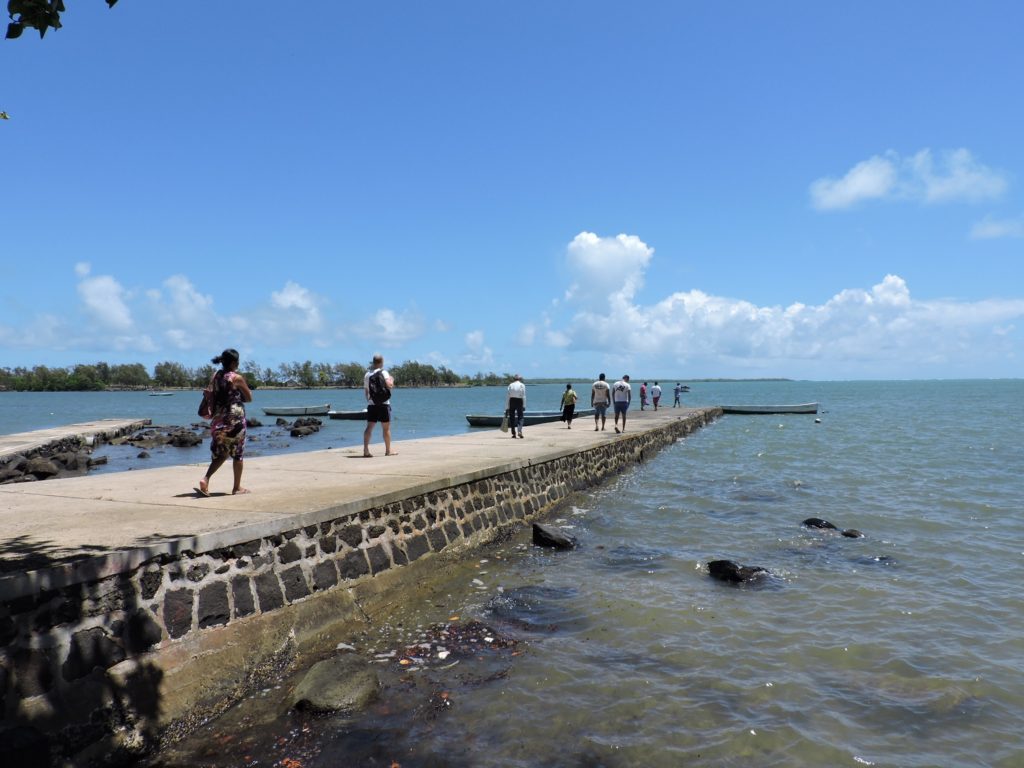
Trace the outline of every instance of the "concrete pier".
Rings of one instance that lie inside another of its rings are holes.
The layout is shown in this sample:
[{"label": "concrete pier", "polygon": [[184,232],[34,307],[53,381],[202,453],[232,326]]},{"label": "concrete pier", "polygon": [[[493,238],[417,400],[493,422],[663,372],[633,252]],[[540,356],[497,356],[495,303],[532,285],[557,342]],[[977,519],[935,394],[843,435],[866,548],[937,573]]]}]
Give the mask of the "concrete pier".
[{"label": "concrete pier", "polygon": [[6,457],[16,454],[27,454],[70,439],[90,445],[95,441],[100,442],[132,432],[150,424],[148,419],[104,419],[59,427],[4,435],[0,435],[0,463]]},{"label": "concrete pier", "polygon": [[256,683],[268,661],[333,647],[341,627],[372,616],[375,608],[400,599],[403,585],[428,576],[436,557],[456,557],[557,506],[572,494],[603,481],[717,417],[718,408],[632,412],[627,433],[595,432],[593,418],[578,419],[570,431],[560,421],[528,428],[522,441],[493,429],[447,437],[394,442],[397,455],[385,457],[381,443],[371,445],[375,458],[362,458],[361,447],[247,459],[243,484],[253,492],[232,497],[230,464],[212,478],[210,498],[193,491],[206,466],[199,464],[0,486],[0,712],[0,755],[4,749],[4,733],[15,733],[20,743],[31,743],[34,736],[87,763],[91,756],[152,744],[166,726],[190,714],[211,712]]}]

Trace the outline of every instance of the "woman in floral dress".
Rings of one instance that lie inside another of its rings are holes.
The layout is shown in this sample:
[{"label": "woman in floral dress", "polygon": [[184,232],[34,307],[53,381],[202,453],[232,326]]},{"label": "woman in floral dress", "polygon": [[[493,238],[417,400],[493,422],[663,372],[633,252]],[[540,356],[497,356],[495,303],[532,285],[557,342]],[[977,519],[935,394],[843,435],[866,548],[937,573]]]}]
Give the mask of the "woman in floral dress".
[{"label": "woman in floral dress", "polygon": [[210,389],[213,394],[213,414],[211,418],[211,448],[212,460],[206,473],[195,490],[203,496],[209,496],[209,480],[228,458],[232,459],[234,481],[232,494],[249,493],[248,489],[241,486],[244,447],[246,435],[246,417],[244,403],[251,402],[252,394],[245,378],[237,372],[240,354],[234,349],[226,349],[220,356],[213,358],[212,362],[223,367],[211,378]]}]

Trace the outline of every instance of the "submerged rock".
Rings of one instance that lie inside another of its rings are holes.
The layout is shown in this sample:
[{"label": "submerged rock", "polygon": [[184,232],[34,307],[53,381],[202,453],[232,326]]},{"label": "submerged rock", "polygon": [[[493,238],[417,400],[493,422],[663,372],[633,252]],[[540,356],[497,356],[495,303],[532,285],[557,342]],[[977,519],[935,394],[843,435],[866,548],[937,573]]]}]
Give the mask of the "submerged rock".
[{"label": "submerged rock", "polygon": [[348,714],[362,710],[378,696],[380,683],[376,673],[362,658],[353,654],[346,654],[321,661],[311,667],[295,688],[289,700],[289,706],[298,710],[322,713],[333,712]]},{"label": "submerged rock", "polygon": [[741,583],[767,576],[770,572],[762,567],[741,565],[729,560],[716,560],[708,562],[708,572],[712,578],[731,583]]},{"label": "submerged rock", "polygon": [[538,546],[567,550],[574,549],[577,545],[577,539],[558,528],[537,523],[533,523],[533,543]]},{"label": "submerged rock", "polygon": [[832,530],[837,530],[837,527],[829,521],[815,517],[810,517],[801,522],[803,526],[814,528]]}]

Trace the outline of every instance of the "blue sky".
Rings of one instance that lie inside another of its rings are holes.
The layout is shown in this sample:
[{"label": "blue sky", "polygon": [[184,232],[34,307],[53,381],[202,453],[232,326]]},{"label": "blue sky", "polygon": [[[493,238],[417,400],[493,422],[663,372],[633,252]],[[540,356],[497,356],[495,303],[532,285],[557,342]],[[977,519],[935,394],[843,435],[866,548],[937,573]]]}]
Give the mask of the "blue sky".
[{"label": "blue sky", "polygon": [[196,367],[228,345],[265,367],[291,361],[420,360],[463,372],[520,370],[525,376],[610,374],[675,378],[774,376],[818,379],[1024,377],[1024,101],[1020,97],[1024,8],[1020,3],[508,2],[217,3],[71,0],[61,30],[0,43],[3,173],[0,188],[0,366],[175,360]]}]

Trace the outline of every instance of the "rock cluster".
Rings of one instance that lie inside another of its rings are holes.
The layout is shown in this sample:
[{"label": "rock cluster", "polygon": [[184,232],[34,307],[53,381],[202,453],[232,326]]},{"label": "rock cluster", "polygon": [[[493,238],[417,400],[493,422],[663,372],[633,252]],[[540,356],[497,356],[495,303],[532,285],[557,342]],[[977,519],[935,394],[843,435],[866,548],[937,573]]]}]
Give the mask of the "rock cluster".
[{"label": "rock cluster", "polygon": [[95,460],[90,454],[92,450],[79,438],[67,438],[28,452],[0,457],[0,484],[23,482],[31,482],[53,478],[85,474],[91,466],[106,463],[106,456]]}]

